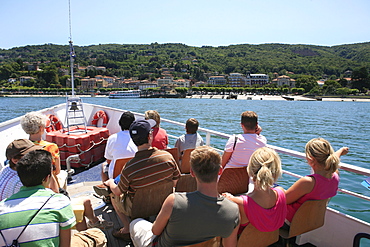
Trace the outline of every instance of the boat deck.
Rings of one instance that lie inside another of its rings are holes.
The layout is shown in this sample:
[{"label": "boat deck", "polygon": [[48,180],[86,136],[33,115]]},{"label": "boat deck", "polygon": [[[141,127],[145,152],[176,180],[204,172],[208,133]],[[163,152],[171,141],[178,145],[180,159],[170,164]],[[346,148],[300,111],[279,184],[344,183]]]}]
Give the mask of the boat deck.
[{"label": "boat deck", "polygon": [[[108,243],[107,247],[133,247],[133,244],[116,238],[112,236],[112,231],[116,228],[123,227],[120,221],[111,204],[106,204],[100,199],[95,196],[94,195],[93,185],[96,185],[102,182],[100,181],[93,181],[91,182],[81,182],[73,184],[68,186],[68,191],[71,199],[80,197],[85,196],[89,197],[91,201],[96,215],[102,215],[103,218],[108,221],[112,221],[114,223],[114,227],[103,231],[107,237]],[[281,242],[277,242],[269,247],[279,247],[283,246]],[[300,246],[302,247],[314,247],[314,245],[308,243]],[[292,246],[299,246],[293,243]]]},{"label": "boat deck", "polygon": [[108,221],[112,221],[114,223],[114,227],[103,231],[107,237],[108,243],[107,247],[116,247],[120,246],[131,247],[134,245],[133,244],[125,241],[124,240],[120,240],[112,236],[112,231],[116,228],[123,227],[120,221],[111,204],[106,204],[100,199],[94,196],[94,192],[92,186],[101,183],[101,181],[95,181],[93,182],[82,182],[74,184],[68,186],[68,192],[71,198],[71,199],[80,197],[84,196],[89,197],[91,201],[96,215],[102,215],[103,218]]}]

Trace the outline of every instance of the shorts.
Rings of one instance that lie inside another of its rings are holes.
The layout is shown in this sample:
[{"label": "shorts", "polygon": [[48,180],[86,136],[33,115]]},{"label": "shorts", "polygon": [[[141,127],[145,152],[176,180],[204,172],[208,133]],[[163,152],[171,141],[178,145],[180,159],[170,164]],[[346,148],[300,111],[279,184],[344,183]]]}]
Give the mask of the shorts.
[{"label": "shorts", "polygon": [[116,207],[117,206],[118,211],[126,215],[127,216],[131,216],[133,196],[128,194],[128,193],[121,194],[120,196],[116,196],[112,192],[111,197],[115,202]]}]

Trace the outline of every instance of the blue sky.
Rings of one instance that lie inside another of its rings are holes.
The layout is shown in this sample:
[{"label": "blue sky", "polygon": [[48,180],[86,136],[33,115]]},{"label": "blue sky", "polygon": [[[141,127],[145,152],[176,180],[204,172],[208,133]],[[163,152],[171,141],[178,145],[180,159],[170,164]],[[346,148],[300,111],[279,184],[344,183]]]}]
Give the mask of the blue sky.
[{"label": "blue sky", "polygon": [[[350,1],[338,0],[189,0],[185,1],[173,0],[129,0],[71,0],[72,38],[75,45],[85,45],[115,43],[120,44],[179,43],[194,46],[201,46],[205,45],[216,46],[235,44],[259,44],[268,43],[307,44],[331,46],[341,44],[349,44],[370,41],[370,0],[354,0]],[[49,43],[67,45],[69,37],[68,0],[0,0],[0,16],[1,20],[0,31],[0,48],[7,49],[14,47]]]}]

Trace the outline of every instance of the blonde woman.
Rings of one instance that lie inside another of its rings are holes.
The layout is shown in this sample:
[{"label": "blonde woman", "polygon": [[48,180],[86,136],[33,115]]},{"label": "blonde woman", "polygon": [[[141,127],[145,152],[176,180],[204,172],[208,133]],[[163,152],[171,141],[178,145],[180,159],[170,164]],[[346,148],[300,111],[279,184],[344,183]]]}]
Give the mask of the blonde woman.
[{"label": "blonde woman", "polygon": [[166,149],[168,144],[168,136],[165,130],[161,128],[160,127],[160,116],[158,112],[154,110],[149,110],[145,112],[145,119],[152,119],[156,121],[156,125],[152,128],[153,130],[153,134],[152,147],[155,147],[159,149]]},{"label": "blonde woman", "polygon": [[286,199],[284,189],[280,187],[272,188],[274,184],[281,175],[282,171],[280,158],[275,151],[266,147],[262,147],[253,152],[249,161],[248,169],[248,173],[254,181],[254,190],[250,194],[235,197],[228,193],[223,193],[224,196],[238,204],[241,218],[239,233],[250,223],[260,231],[267,232],[273,231],[280,228],[284,223],[287,209],[286,206]]},{"label": "blonde woman", "polygon": [[307,143],[305,149],[307,163],[313,169],[313,174],[301,178],[292,185],[286,192],[287,207],[288,207],[287,221],[290,222],[298,209],[306,200],[320,200],[330,198],[336,195],[338,189],[339,179],[338,171],[340,160],[340,156],[348,153],[348,147],[343,147],[336,152],[335,152],[328,141],[322,138],[314,138]]}]

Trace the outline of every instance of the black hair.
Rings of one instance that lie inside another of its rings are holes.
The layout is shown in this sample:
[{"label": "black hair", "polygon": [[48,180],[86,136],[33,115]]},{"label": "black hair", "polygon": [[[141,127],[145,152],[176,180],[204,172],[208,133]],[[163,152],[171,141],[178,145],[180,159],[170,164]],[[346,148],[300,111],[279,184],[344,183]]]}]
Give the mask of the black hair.
[{"label": "black hair", "polygon": [[131,137],[132,140],[136,146],[140,146],[144,144],[146,144],[150,141],[148,141],[149,133],[146,137],[132,136]]},{"label": "black hair", "polygon": [[20,179],[23,185],[27,187],[41,185],[44,179],[49,175],[51,175],[52,167],[52,157],[49,151],[43,150],[35,150],[28,153],[21,158],[16,164],[17,168],[17,172]]},{"label": "black hair", "polygon": [[128,130],[131,124],[135,121],[135,117],[133,113],[129,111],[125,111],[121,116],[119,120],[119,124],[121,128],[121,130]]}]

